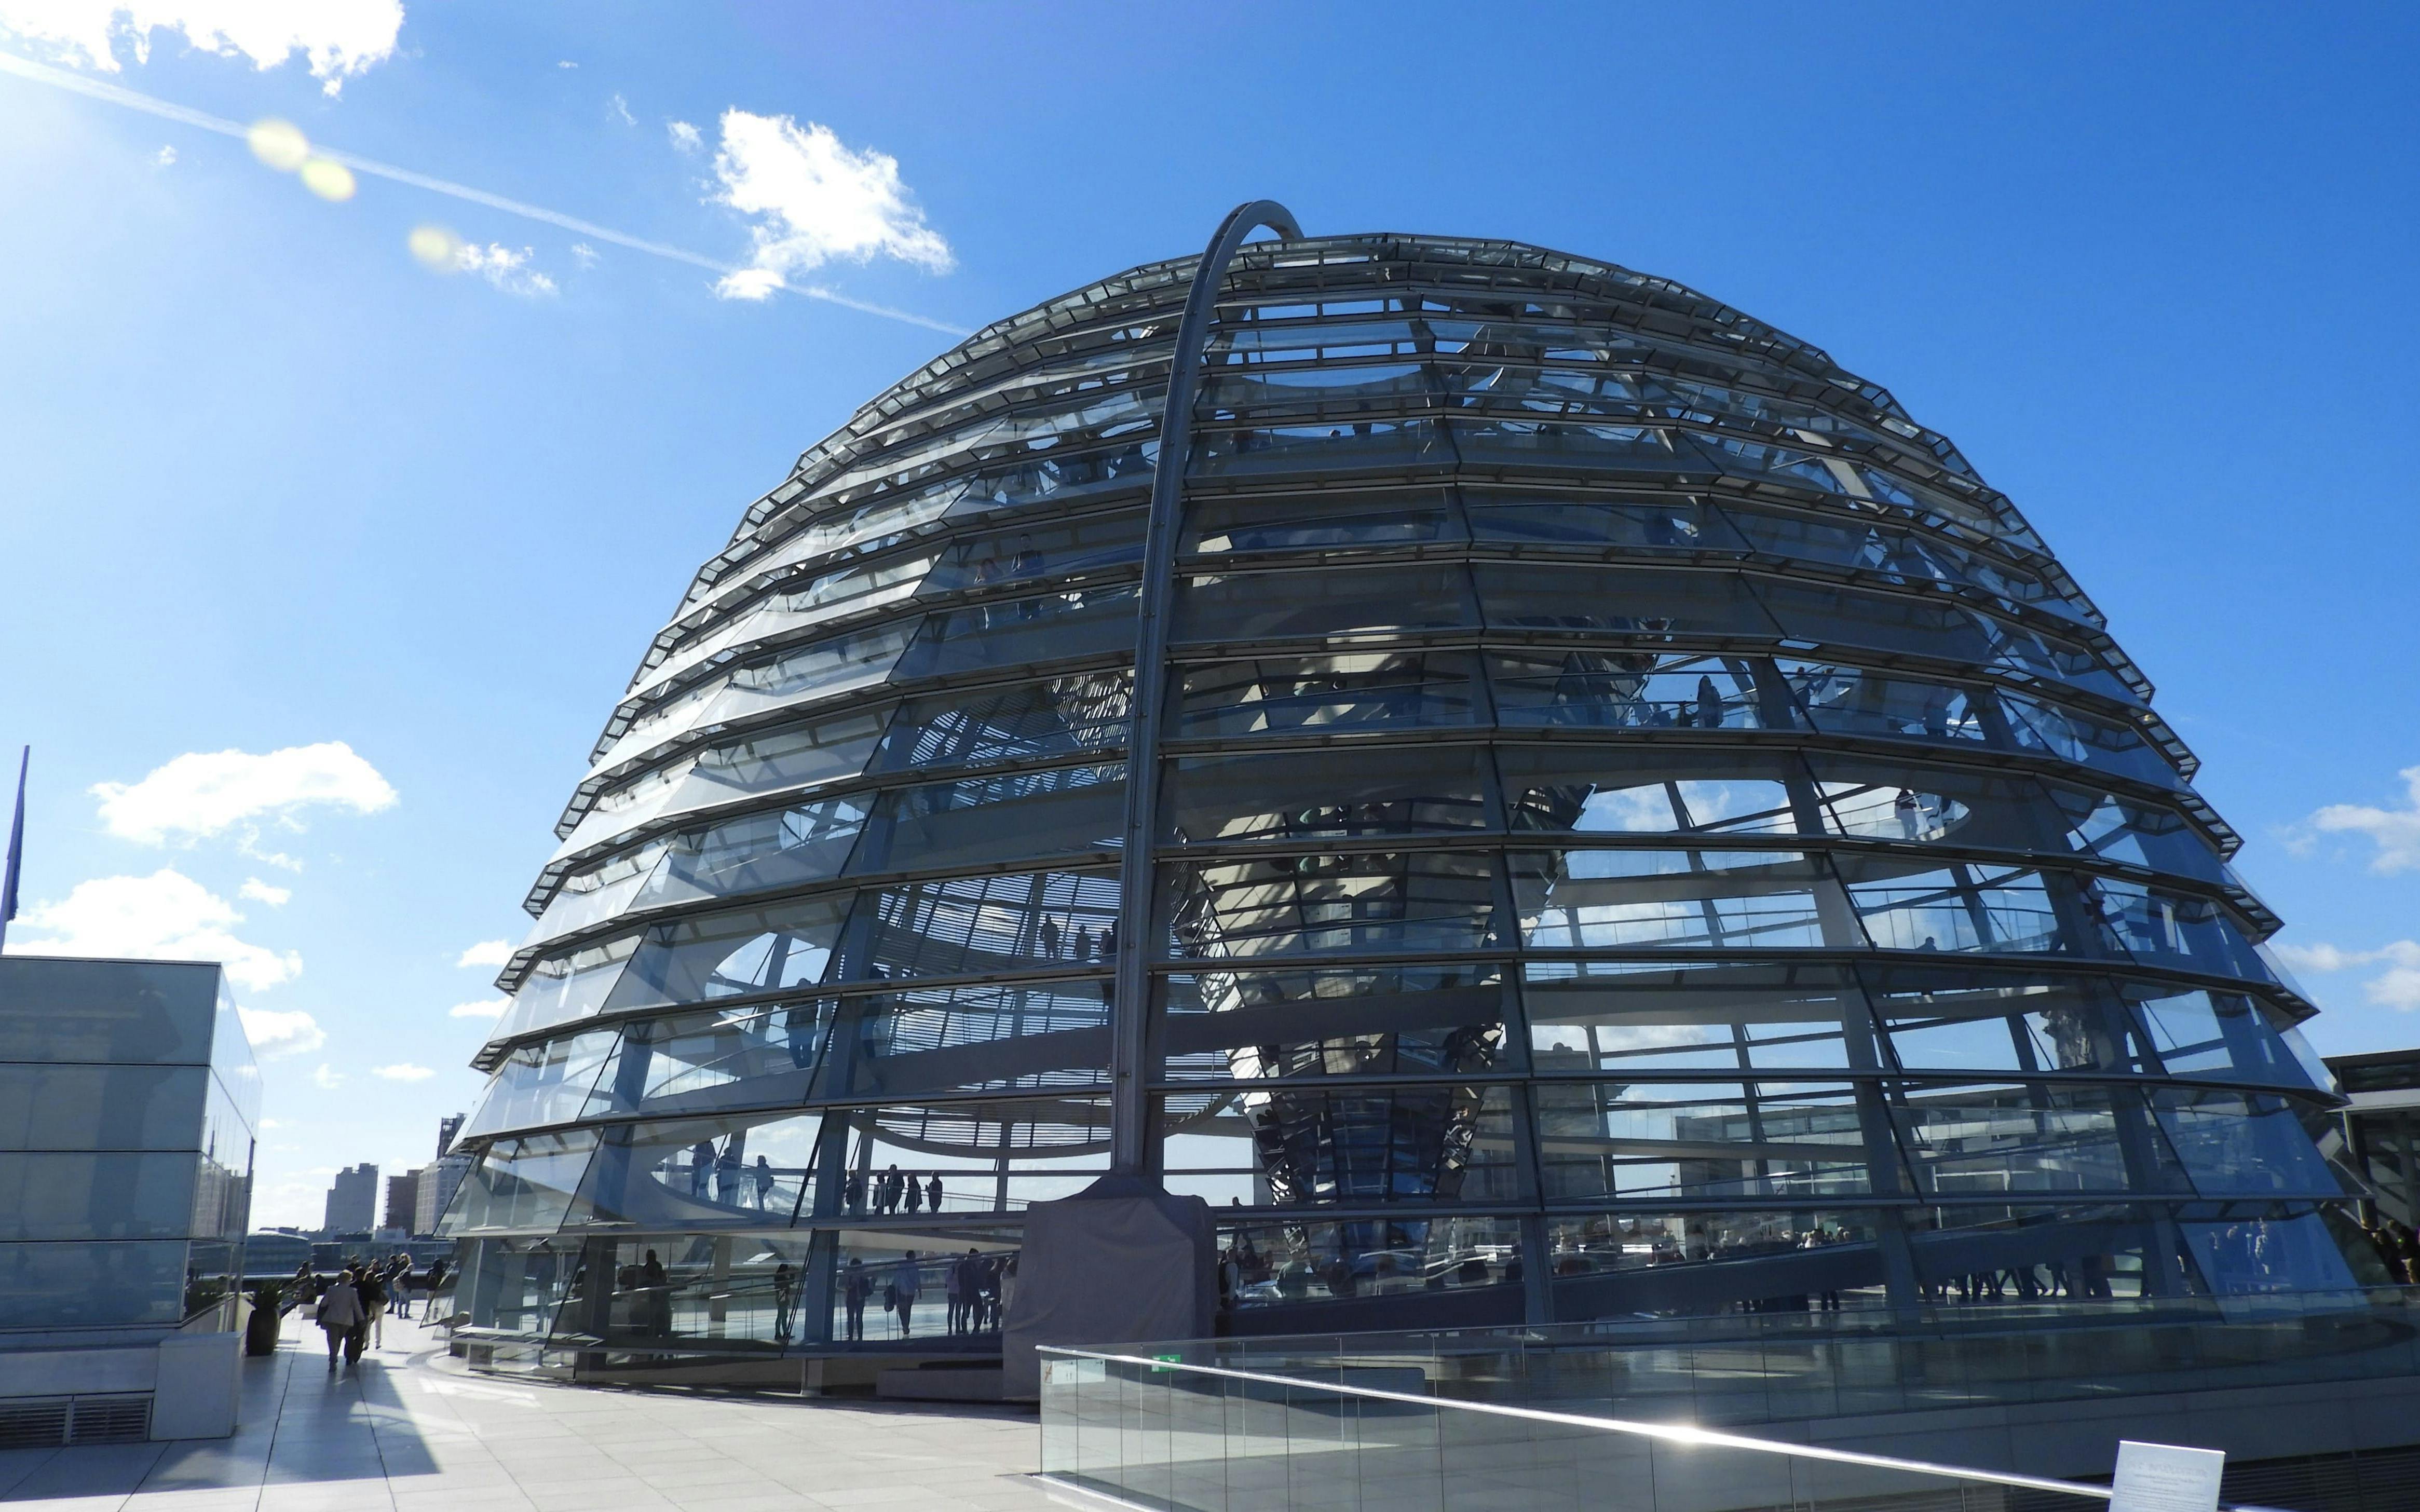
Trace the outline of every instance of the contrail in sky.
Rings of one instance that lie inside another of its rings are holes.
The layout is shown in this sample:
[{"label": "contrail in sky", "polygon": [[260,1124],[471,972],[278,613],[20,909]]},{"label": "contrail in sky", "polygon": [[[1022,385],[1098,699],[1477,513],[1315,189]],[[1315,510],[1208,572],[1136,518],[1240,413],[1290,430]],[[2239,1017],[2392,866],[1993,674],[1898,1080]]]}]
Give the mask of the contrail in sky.
[{"label": "contrail in sky", "polygon": [[[737,266],[664,243],[648,240],[550,209],[312,143],[313,154],[340,163],[358,174],[376,177],[552,225],[603,241],[725,275],[742,270]],[[0,51],[0,71],[218,134],[244,140],[250,129],[238,122]],[[818,285],[785,284],[781,286],[795,294],[955,336],[969,336],[970,331],[915,314],[854,299]]]}]

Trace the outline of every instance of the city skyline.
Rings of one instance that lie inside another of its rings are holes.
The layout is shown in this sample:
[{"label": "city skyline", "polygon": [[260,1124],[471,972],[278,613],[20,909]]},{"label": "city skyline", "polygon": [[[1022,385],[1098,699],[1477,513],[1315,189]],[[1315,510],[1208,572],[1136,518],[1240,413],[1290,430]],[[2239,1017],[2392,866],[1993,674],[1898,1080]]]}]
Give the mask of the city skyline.
[{"label": "city skyline", "polygon": [[[1226,205],[1271,193],[1320,235],[1419,225],[1516,237],[1668,274],[1821,342],[1964,446],[2092,590],[2248,841],[2237,868],[2288,923],[2279,947],[2324,1011],[2307,1031],[2325,1053],[2394,1048],[2420,1035],[2420,724],[2392,649],[2416,519],[2387,434],[2343,424],[2335,394],[2381,383],[2412,332],[2389,273],[2411,229],[2410,169],[2375,152],[2413,108],[2394,79],[2413,23],[2383,10],[2279,28],[2239,13],[2182,38],[2151,21],[2070,9],[1949,26],[1903,9],[1718,39],[1734,74],[1716,125],[1689,57],[1718,41],[1708,24],[1567,13],[1562,30],[1622,85],[1587,99],[1537,89],[1518,66],[1454,61],[1462,104],[1504,123],[1370,170],[1354,122],[1402,114],[1445,54],[1450,12],[1377,38],[1347,9],[1288,12],[1308,61],[1214,62],[1231,21],[1152,15],[1114,39],[954,12],[950,26],[543,8],[488,18],[391,6],[400,26],[203,47],[210,7],[149,48],[46,27],[34,5],[0,6],[0,270],[24,293],[0,332],[23,356],[0,402],[39,423],[5,464],[0,557],[54,565],[0,607],[15,683],[0,709],[0,750],[34,745],[23,901],[8,949],[224,959],[263,1060],[267,1098],[256,1226],[315,1219],[335,1161],[419,1169],[429,1119],[476,1103],[472,1058],[501,1004],[490,980],[529,928],[519,903],[566,787],[689,564],[707,555],[766,480],[963,330],[1126,263],[1189,253]],[[1109,125],[1132,90],[1218,100],[1226,150],[1171,180]],[[1123,83],[1001,113],[919,100],[981,99],[984,79],[1044,62]],[[1890,81],[1825,100],[1821,140],[1800,131],[1805,75]],[[59,86],[43,69],[168,103],[172,116]],[[238,141],[172,111],[246,127],[274,116],[297,133]],[[2245,350],[2308,353],[2313,371],[2289,378]],[[1523,132],[1555,149],[1503,158]]]}]

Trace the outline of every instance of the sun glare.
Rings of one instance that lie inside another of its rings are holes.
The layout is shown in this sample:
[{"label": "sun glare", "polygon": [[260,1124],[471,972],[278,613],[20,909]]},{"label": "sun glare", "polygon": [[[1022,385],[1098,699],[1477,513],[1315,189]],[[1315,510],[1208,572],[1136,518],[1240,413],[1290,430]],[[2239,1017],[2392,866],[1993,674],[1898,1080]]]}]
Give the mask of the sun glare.
[{"label": "sun glare", "polygon": [[412,229],[408,238],[408,246],[413,257],[430,270],[447,273],[458,270],[462,244],[458,237],[448,228],[433,224],[424,224]]},{"label": "sun glare", "polygon": [[300,167],[300,177],[305,188],[320,198],[334,202],[346,201],[354,196],[357,188],[355,177],[344,164],[323,158],[312,158]]},{"label": "sun glare", "polygon": [[252,151],[260,162],[281,172],[294,172],[302,167],[310,154],[309,145],[303,133],[290,122],[275,118],[264,118],[250,127],[245,136]]}]

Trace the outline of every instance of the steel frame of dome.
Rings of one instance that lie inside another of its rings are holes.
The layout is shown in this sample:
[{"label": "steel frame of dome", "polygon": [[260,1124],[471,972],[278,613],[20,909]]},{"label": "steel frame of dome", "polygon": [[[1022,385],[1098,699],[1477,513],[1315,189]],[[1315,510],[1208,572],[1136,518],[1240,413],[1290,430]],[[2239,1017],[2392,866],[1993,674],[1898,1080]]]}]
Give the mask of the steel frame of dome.
[{"label": "steel frame of dome", "polygon": [[751,509],[655,640],[599,740],[528,905],[540,921],[500,979],[513,1004],[475,1063],[495,1076],[464,1137],[481,1157],[444,1222],[467,1245],[462,1307],[494,1335],[710,1353],[849,1346],[847,1260],[1014,1249],[1022,1205],[1067,1195],[1113,1166],[1218,1204],[1232,1329],[1265,1333],[2013,1293],[2041,1300],[2342,1286],[2368,1273],[2334,1207],[2348,1187],[2313,1136],[2340,1098],[2292,1026],[2312,1009],[2257,946],[2277,922],[2225,864],[2236,839],[2190,786],[2195,765],[2093,606],[2021,517],[1946,440],[1820,351],[1675,284],[1518,243],[1390,235],[1309,238],[1265,201],[1231,214],[1205,255],[1132,269],[985,329],[875,399]]}]

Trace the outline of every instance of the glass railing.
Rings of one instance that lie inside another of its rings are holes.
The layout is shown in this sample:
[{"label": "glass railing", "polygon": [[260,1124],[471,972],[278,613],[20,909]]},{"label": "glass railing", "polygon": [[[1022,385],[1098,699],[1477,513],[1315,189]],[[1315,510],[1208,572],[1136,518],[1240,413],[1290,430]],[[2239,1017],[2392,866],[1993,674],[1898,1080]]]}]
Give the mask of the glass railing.
[{"label": "glass railing", "polygon": [[2420,1377],[2420,1288],[2214,1299],[2119,1299],[2096,1303],[1726,1316],[1436,1332],[1231,1338],[1132,1347],[1130,1352],[1183,1365],[1330,1381],[1373,1371],[1404,1391],[1441,1401],[1573,1411],[1633,1420],[1731,1426],[2167,1393]]},{"label": "glass railing", "polygon": [[1334,1363],[1315,1378],[1059,1347],[1042,1350],[1042,1478],[1157,1512],[1272,1512],[1298,1508],[1439,1512],[1468,1507],[1492,1512],[2102,1512],[2111,1491],[2059,1481],[1760,1440],[1688,1425],[1645,1422],[1495,1402],[1441,1399],[1420,1389],[1419,1366]]}]

